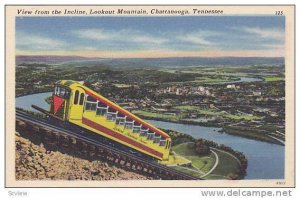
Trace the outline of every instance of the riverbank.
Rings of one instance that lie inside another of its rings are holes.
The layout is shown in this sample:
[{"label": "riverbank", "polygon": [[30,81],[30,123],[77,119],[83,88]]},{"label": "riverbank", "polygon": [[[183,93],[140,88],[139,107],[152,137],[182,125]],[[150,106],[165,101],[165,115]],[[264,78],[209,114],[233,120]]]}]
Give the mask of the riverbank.
[{"label": "riverbank", "polygon": [[278,140],[272,138],[267,135],[268,133],[265,132],[265,130],[261,130],[257,129],[255,130],[251,128],[235,126],[236,127],[228,126],[224,126],[222,132],[224,132],[231,135],[234,135],[242,137],[256,140],[266,142],[281,145],[285,145],[281,143],[283,142],[277,141]]},{"label": "riverbank", "polygon": [[20,97],[29,95],[38,94],[46,93],[54,91],[52,89],[54,88],[50,87],[52,88],[47,88],[39,90],[30,90],[26,92],[17,92],[16,90],[16,97]]},{"label": "riverbank", "polygon": [[181,171],[203,179],[231,179],[229,180],[243,179],[246,174],[248,163],[246,157],[242,152],[236,151],[229,147],[218,143],[200,138],[199,139],[195,138],[190,135],[171,130],[165,129],[163,130],[169,134],[172,140],[171,155],[175,155],[179,157],[190,161],[191,163],[174,166],[172,167]]},{"label": "riverbank", "polygon": [[214,180],[225,179],[230,180],[243,179],[245,174],[240,172],[241,167],[241,163],[237,157],[230,153],[213,147],[208,148],[210,151],[204,155],[199,155],[195,150],[195,142],[186,142],[178,145],[173,146],[171,149],[171,157],[182,158],[190,162],[186,164],[175,164],[170,167],[180,171],[200,178],[206,180]]}]

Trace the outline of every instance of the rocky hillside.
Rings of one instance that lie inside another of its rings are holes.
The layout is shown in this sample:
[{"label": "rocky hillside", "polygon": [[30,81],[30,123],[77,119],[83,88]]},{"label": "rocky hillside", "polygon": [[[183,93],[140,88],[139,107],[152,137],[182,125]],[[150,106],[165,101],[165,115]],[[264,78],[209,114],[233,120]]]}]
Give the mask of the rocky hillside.
[{"label": "rocky hillside", "polygon": [[22,137],[18,134],[16,134],[16,179],[19,180],[147,180],[152,178],[146,176],[140,175],[136,173],[125,170],[119,168],[102,161],[90,161],[71,156],[61,153],[58,151],[50,151],[46,150],[43,144],[38,145],[34,144],[29,140]]}]

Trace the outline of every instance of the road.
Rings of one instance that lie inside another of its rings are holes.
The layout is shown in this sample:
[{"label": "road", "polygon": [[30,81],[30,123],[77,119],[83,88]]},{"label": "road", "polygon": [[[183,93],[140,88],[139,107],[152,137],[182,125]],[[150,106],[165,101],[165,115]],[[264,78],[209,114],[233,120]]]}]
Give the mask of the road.
[{"label": "road", "polygon": [[201,176],[201,178],[203,178],[212,173],[218,165],[219,163],[219,158],[216,152],[212,149],[215,149],[210,147],[211,151],[215,156],[216,160],[214,165],[208,172]]}]

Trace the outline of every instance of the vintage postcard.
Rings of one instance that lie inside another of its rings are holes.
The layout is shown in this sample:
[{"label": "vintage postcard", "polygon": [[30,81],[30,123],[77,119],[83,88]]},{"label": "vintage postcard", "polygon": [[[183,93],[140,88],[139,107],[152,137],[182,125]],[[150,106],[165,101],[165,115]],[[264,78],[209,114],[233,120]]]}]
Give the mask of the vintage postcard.
[{"label": "vintage postcard", "polygon": [[6,14],[6,183],[6,187],[294,187],[295,173],[295,95],[294,73],[295,69],[294,52],[294,5],[250,6],[203,6],[199,5],[179,6],[136,5],[124,6],[77,5],[72,6],[6,5]]}]

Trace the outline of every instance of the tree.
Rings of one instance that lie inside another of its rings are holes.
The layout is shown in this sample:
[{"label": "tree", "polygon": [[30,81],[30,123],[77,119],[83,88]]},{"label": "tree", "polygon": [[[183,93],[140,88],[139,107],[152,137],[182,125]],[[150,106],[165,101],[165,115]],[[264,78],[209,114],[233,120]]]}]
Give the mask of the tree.
[{"label": "tree", "polygon": [[199,155],[205,155],[209,154],[210,149],[209,148],[202,139],[200,139],[196,141],[194,145],[195,145],[195,152]]}]

